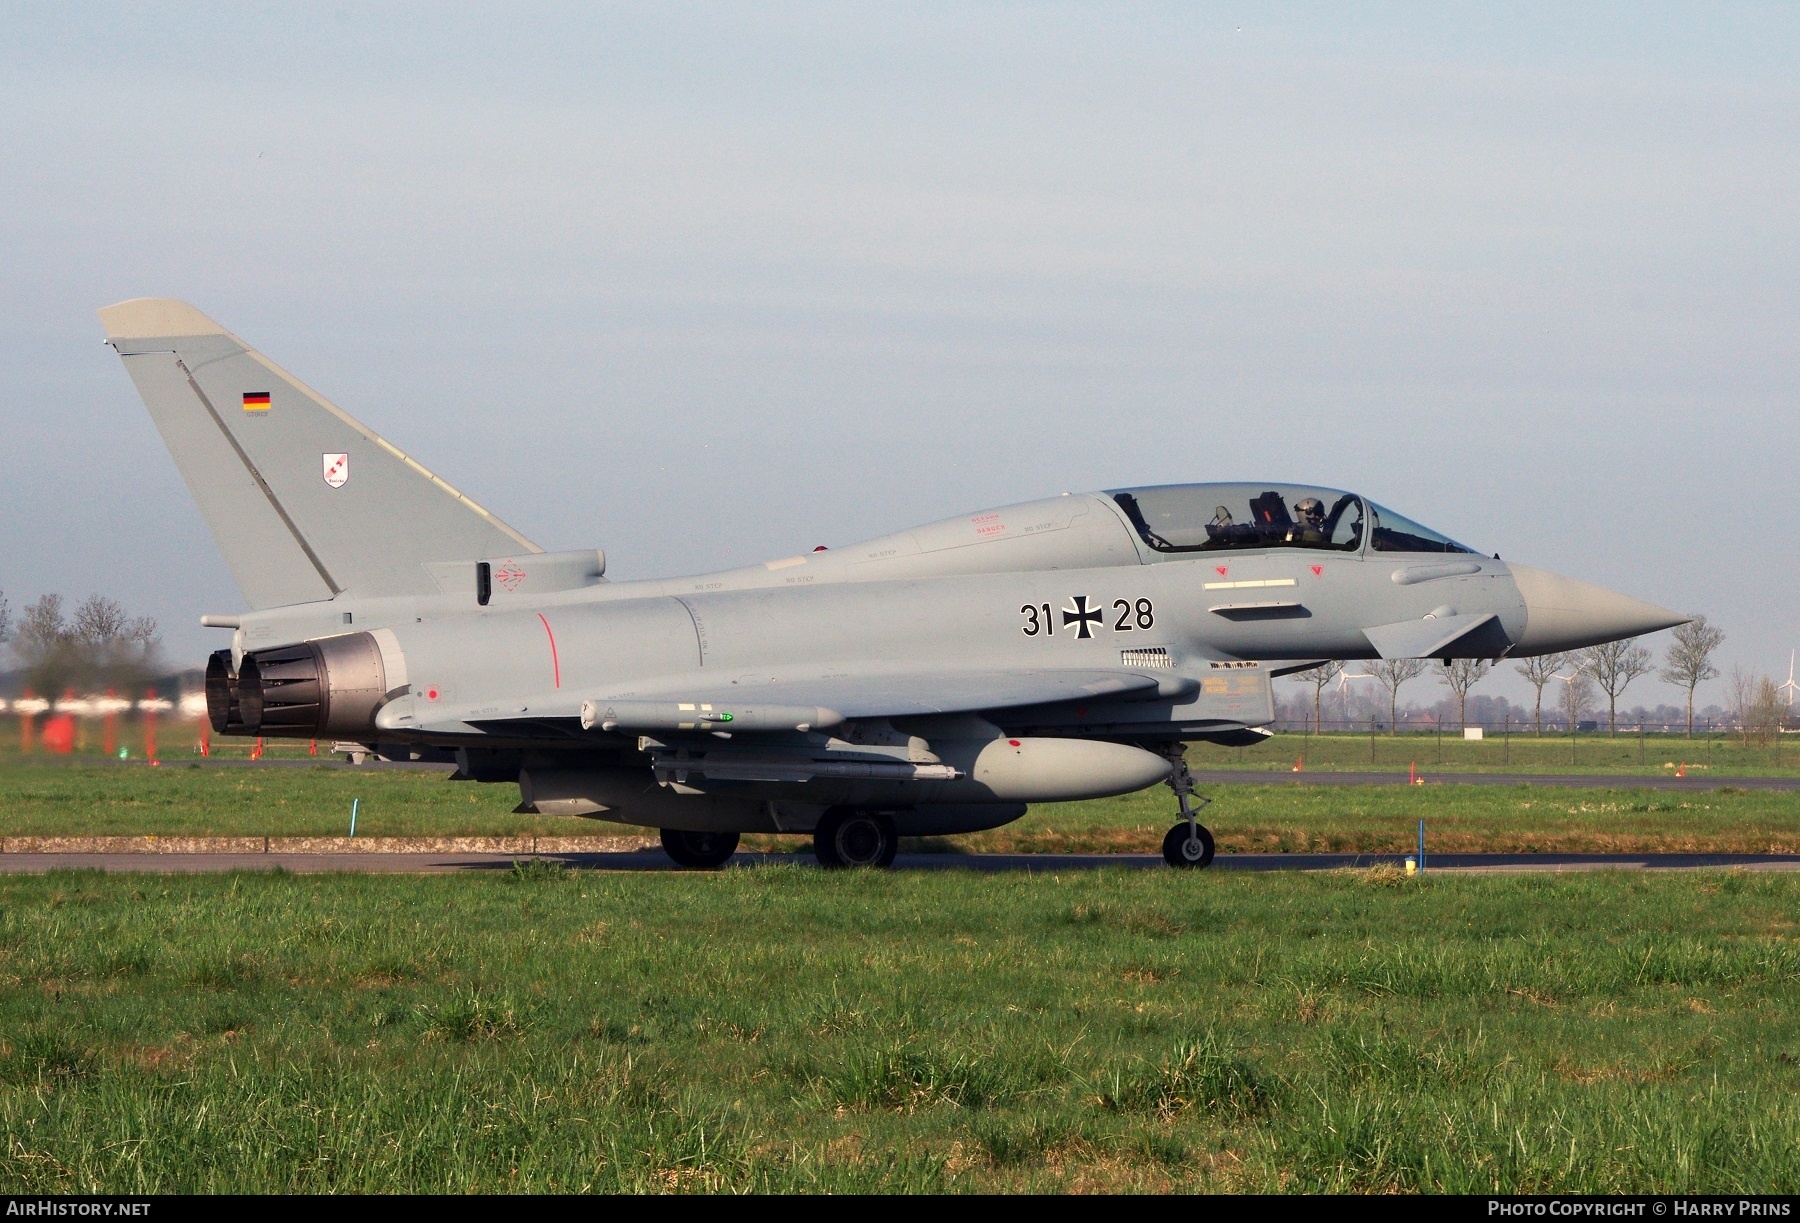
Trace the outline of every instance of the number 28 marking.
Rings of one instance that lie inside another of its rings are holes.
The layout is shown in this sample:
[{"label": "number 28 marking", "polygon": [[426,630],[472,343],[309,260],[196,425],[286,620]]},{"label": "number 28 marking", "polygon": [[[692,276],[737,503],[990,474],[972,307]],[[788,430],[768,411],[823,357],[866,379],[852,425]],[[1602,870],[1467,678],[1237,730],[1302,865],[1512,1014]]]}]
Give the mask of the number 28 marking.
[{"label": "number 28 marking", "polygon": [[1113,601],[1113,608],[1119,615],[1113,625],[1114,631],[1130,631],[1134,629],[1151,629],[1154,625],[1153,605],[1150,599],[1140,598],[1133,604],[1125,599],[1117,599]]}]

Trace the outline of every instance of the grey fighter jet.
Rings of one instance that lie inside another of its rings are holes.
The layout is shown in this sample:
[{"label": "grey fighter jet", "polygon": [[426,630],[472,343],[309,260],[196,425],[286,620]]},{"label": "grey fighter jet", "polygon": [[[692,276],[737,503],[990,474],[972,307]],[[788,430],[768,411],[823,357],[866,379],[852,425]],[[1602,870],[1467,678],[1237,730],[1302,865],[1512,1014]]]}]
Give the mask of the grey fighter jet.
[{"label": "grey fighter jet", "polygon": [[524,810],[658,828],[671,858],[689,867],[721,865],[745,832],[809,832],[825,865],[888,865],[900,837],[973,832],[1017,820],[1031,803],[1111,796],[1169,783],[1182,814],[1164,843],[1172,865],[1206,866],[1213,838],[1196,820],[1183,743],[1256,744],[1273,718],[1270,679],[1330,659],[1500,657],[1566,650],[1677,625],[1683,617],[1597,586],[1488,557],[1352,492],[1279,483],[1165,485],[1061,496],[966,514],[858,544],[695,577],[611,582],[600,551],[547,553],[190,305],[169,299],[133,299],[98,313],[252,609],[202,620],[234,635],[207,665],[209,717],[219,734],[333,739],[385,754],[455,758],[460,778],[518,785]]}]

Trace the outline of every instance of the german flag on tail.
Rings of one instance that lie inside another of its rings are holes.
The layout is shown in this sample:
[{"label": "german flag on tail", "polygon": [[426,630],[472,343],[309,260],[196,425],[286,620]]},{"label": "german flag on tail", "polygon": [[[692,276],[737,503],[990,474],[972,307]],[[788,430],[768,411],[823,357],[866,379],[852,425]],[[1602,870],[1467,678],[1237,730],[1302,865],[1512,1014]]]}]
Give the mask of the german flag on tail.
[{"label": "german flag on tail", "polygon": [[244,392],[242,398],[242,407],[244,412],[251,413],[265,413],[269,411],[271,406],[271,392],[263,391],[257,392]]}]

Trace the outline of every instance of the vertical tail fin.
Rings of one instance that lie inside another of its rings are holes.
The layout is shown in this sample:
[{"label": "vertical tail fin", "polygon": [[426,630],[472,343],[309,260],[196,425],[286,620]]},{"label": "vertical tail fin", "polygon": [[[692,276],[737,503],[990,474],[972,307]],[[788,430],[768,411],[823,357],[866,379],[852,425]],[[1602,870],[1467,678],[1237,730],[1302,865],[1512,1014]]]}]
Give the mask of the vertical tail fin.
[{"label": "vertical tail fin", "polygon": [[426,563],[543,551],[505,524],[185,302],[144,297],[100,309],[109,342],[121,357],[252,609],[327,599],[344,592],[368,596],[438,593]]}]

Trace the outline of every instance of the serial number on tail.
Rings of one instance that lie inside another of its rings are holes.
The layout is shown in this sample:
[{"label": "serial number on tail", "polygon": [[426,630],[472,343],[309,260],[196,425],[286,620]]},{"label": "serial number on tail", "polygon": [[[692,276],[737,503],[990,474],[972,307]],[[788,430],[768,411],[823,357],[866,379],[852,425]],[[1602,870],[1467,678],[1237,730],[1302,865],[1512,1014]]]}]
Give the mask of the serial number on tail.
[{"label": "serial number on tail", "polygon": [[1152,629],[1155,623],[1154,604],[1149,598],[1116,598],[1111,601],[1109,613],[1105,601],[1090,606],[1089,595],[1072,595],[1067,606],[1055,610],[1051,603],[1021,605],[1019,612],[1024,619],[1020,630],[1027,637],[1056,636],[1059,628],[1079,640],[1093,639],[1097,631],[1105,631],[1108,625],[1113,632],[1128,632]]}]

